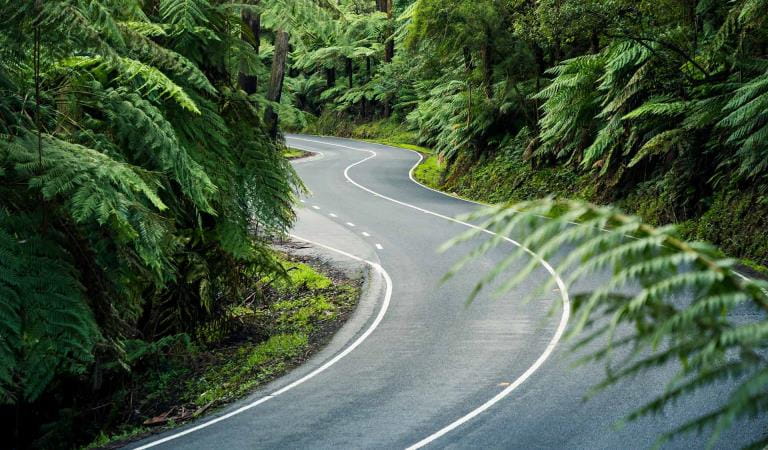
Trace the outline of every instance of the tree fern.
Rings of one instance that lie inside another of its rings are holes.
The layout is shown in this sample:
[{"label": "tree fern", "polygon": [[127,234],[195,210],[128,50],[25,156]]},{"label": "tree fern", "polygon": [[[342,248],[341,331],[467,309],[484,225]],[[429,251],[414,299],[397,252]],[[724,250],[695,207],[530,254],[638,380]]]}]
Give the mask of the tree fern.
[{"label": "tree fern", "polygon": [[215,192],[216,188],[200,165],[191,157],[178,141],[175,131],[159,109],[138,95],[120,90],[107,91],[100,106],[106,113],[117,136],[126,148],[135,147],[136,152],[128,156],[135,161],[141,161],[143,157],[154,160],[157,168],[172,173],[172,179],[179,182],[185,194],[202,210],[212,212],[210,198]]},{"label": "tree fern", "polygon": [[768,173],[768,154],[765,143],[768,138],[768,70],[741,84],[734,90],[732,98],[725,106],[726,116],[717,124],[729,131],[727,142],[735,145],[739,148],[735,156],[737,160],[739,175],[747,179],[753,179],[763,177]]},{"label": "tree fern", "polygon": [[540,137],[542,143],[540,152],[554,153],[559,157],[568,157],[583,145],[592,130],[594,118],[598,113],[599,104],[604,100],[600,92],[595,89],[604,69],[604,57],[599,55],[588,55],[563,62],[558,66],[549,70],[556,78],[532,98],[544,101],[542,108],[544,114],[540,122],[542,131]]},{"label": "tree fern", "polygon": [[15,214],[0,208],[0,319],[1,338],[0,342],[0,403],[31,402],[38,398],[51,380],[58,376],[83,373],[93,360],[92,350],[101,339],[98,329],[85,297],[85,290],[78,280],[78,273],[72,257],[65,252],[57,241],[63,238],[55,233],[44,235],[37,232],[43,222],[41,215]]},{"label": "tree fern", "polygon": [[184,90],[156,68],[136,60],[124,57],[119,57],[112,59],[106,59],[99,57],[90,57],[82,56],[78,57],[72,57],[62,61],[62,66],[77,69],[89,69],[99,71],[116,71],[116,83],[135,83],[135,87],[144,93],[170,98],[189,111],[196,113],[200,112],[195,103]]},{"label": "tree fern", "polygon": [[[226,309],[227,303],[240,300],[254,273],[279,270],[266,242],[274,235],[284,232],[294,219],[293,203],[302,183],[261,129],[263,98],[260,92],[248,97],[231,87],[240,69],[262,70],[252,46],[233,31],[241,19],[239,10],[255,6],[197,0],[147,3],[136,0],[67,0],[59,2],[0,2],[4,26],[0,34],[0,337],[0,397],[5,403],[32,402],[66,378],[76,387],[89,376],[97,389],[102,376],[118,381],[135,361],[132,355],[137,337],[160,346],[164,337],[192,331]],[[73,405],[75,392],[57,392],[62,407]],[[23,417],[32,423],[39,418]]]},{"label": "tree fern", "polygon": [[216,90],[202,71],[185,57],[175,52],[165,48],[159,45],[150,39],[143,37],[140,33],[127,32],[129,38],[127,46],[132,55],[135,55],[135,59],[145,62],[173,75],[177,78],[202,91],[211,94],[216,94]]},{"label": "tree fern", "polygon": [[159,9],[160,16],[164,22],[179,26],[188,31],[200,27],[204,26],[209,22],[208,9],[212,7],[207,0],[160,0]]}]

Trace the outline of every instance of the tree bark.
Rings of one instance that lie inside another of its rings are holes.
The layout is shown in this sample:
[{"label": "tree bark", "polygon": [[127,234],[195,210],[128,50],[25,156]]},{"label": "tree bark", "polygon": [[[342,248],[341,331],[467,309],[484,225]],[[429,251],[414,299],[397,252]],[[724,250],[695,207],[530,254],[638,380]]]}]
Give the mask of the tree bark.
[{"label": "tree bark", "polygon": [[[276,103],[280,102],[286,69],[286,63],[288,48],[289,34],[283,30],[277,30],[275,34],[275,40],[274,53],[269,84],[266,99]],[[278,115],[271,106],[268,105],[265,116],[265,123],[269,131],[269,135],[274,139],[277,135],[278,123]]]},{"label": "tree bark", "polygon": [[394,54],[393,25],[392,26],[393,13],[392,8],[393,4],[393,0],[377,0],[377,7],[378,11],[383,12],[387,14],[388,22],[385,32],[385,47],[384,62],[388,63],[392,61]]},{"label": "tree bark", "polygon": [[[378,11],[383,12],[387,14],[388,22],[386,29],[385,27],[384,58],[384,63],[390,63],[394,57],[393,22],[393,14],[392,10],[393,4],[393,0],[377,0],[376,3]],[[388,118],[391,114],[391,100],[383,100],[383,116]]]},{"label": "tree bark", "polygon": [[[253,39],[253,44],[257,55],[259,54],[260,48],[260,33],[261,29],[260,22],[260,15],[249,12],[244,10],[242,13],[242,19],[244,23],[249,29]],[[257,91],[258,83],[257,76],[240,73],[238,79],[240,87],[248,94],[253,94]],[[250,38],[247,33],[243,33],[245,37]],[[250,41],[250,39],[245,39],[246,41]]]},{"label": "tree bark", "polygon": [[346,72],[348,79],[348,87],[351,89],[353,86],[353,62],[351,58],[346,58]]},{"label": "tree bark", "polygon": [[329,88],[333,88],[336,82],[336,69],[333,67],[329,68],[325,68],[326,81],[326,88],[331,89]]},{"label": "tree bark", "polygon": [[492,78],[493,72],[493,50],[490,43],[490,39],[488,39],[481,49],[481,55],[483,63],[483,76],[485,91],[487,97],[490,98],[493,96],[493,82]]}]

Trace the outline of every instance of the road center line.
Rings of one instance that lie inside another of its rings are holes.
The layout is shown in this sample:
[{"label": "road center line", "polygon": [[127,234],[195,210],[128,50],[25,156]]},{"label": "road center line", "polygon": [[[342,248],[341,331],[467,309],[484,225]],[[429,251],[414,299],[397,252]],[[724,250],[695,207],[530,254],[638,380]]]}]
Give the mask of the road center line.
[{"label": "road center line", "polygon": [[[476,417],[506,397],[535,373],[551,355],[564,334],[570,315],[571,303],[564,281],[550,264],[533,251],[514,240],[505,236],[501,236],[502,239],[518,247],[536,259],[553,277],[560,290],[563,308],[561,318],[555,333],[544,351],[534,363],[518,378],[495,396],[480,406],[434,433],[414,444],[409,446],[407,450],[414,450],[425,446]],[[371,153],[369,156],[346,167],[343,174],[347,180],[359,188],[376,196],[400,205],[446,220],[492,235],[496,235],[496,233],[481,227],[392,198],[376,192],[354,181],[349,175],[349,169],[376,157],[377,153],[371,150],[361,149],[344,145],[296,137],[289,137],[291,139],[350,149],[355,151]],[[419,156],[419,160],[414,164],[409,172],[409,177],[415,182],[411,175],[413,171],[423,159],[423,155],[415,151]],[[455,198],[455,197],[436,191],[448,197]],[[423,187],[420,183],[416,183]]]}]

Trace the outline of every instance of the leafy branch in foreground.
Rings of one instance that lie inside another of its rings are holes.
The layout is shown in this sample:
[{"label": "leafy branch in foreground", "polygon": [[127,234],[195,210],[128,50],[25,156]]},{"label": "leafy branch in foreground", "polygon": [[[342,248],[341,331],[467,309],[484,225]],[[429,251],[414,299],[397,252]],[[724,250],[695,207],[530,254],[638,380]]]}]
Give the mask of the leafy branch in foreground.
[{"label": "leafy branch in foreground", "polygon": [[[570,290],[575,289],[578,281],[589,275],[609,273],[609,277],[591,292],[578,294],[573,299],[574,317],[569,332],[576,349],[599,343],[581,362],[605,362],[606,377],[596,386],[596,390],[675,362],[677,372],[661,395],[632,412],[628,420],[659,413],[682,398],[711,385],[730,380],[730,395],[713,411],[707,412],[659,437],[658,445],[680,433],[711,431],[710,445],[714,444],[722,432],[738,420],[768,412],[768,365],[765,357],[768,344],[768,283],[744,277],[735,270],[734,262],[708,243],[682,241],[673,227],[653,227],[612,207],[601,207],[578,201],[544,199],[535,201],[485,208],[467,219],[484,221],[480,226],[496,233],[458,263],[451,273],[455,273],[468,261],[502,244],[505,237],[520,236],[522,248],[511,254],[477,284],[475,294],[490,282],[504,278],[510,266],[523,260],[525,266],[513,278],[503,280],[498,292],[506,292],[527,277],[543,259],[552,262]],[[446,248],[473,237],[482,231],[472,230],[445,244]],[[730,314],[738,307],[757,312],[747,319]],[[555,282],[553,278],[543,289],[550,289]],[[526,248],[540,256],[531,258]],[[754,445],[766,445],[767,440]]]}]

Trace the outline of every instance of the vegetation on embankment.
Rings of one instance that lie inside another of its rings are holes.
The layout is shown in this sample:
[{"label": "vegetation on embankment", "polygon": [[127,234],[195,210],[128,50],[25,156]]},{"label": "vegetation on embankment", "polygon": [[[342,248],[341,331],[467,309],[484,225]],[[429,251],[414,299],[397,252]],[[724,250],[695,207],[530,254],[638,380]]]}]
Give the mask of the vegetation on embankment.
[{"label": "vegetation on embankment", "polygon": [[768,204],[761,201],[758,195],[725,189],[721,189],[698,201],[699,205],[690,211],[680,211],[680,194],[665,190],[665,179],[653,178],[626,189],[599,185],[592,174],[568,165],[535,167],[523,158],[521,148],[512,148],[499,153],[473,158],[471,152],[457,152],[458,156],[449,164],[432,150],[420,145],[418,133],[408,130],[405,125],[391,119],[359,123],[352,122],[339,115],[325,113],[311,123],[303,132],[361,139],[420,151],[425,158],[414,171],[414,178],[427,186],[469,199],[485,203],[516,202],[550,196],[578,199],[603,204],[612,203],[654,225],[677,224],[683,236],[691,240],[704,240],[716,244],[731,256],[740,258],[744,264],[757,271],[768,272]]},{"label": "vegetation on embankment", "polygon": [[360,293],[360,281],[350,279],[319,261],[282,255],[278,258],[288,274],[287,278],[266,277],[258,281],[264,299],[254,296],[227,310],[226,323],[193,344],[187,339],[179,339],[142,350],[135,363],[132,377],[116,389],[109,397],[92,400],[86,411],[95,406],[101,414],[88,417],[87,423],[72,417],[71,428],[59,422],[54,434],[47,435],[59,442],[39,441],[36,445],[59,447],[93,439],[87,447],[97,447],[171,427],[244,396],[302,362],[325,344],[353,310]]},{"label": "vegetation on embankment", "polygon": [[460,157],[450,165],[440,162],[438,155],[427,155],[422,163],[414,172],[414,177],[425,185],[476,201],[487,203],[516,202],[549,196],[578,199],[603,204],[614,204],[654,225],[677,224],[682,236],[689,240],[702,240],[714,243],[729,255],[740,258],[744,264],[759,272],[768,272],[768,206],[757,195],[725,189],[715,192],[701,201],[705,206],[696,212],[679,213],[675,198],[661,188],[660,180],[650,180],[627,190],[599,189],[590,174],[579,173],[568,167],[549,167],[536,169],[518,157],[501,154],[488,158],[474,161]]},{"label": "vegetation on embankment", "polygon": [[444,179],[446,189],[485,200],[519,199],[547,194],[568,195],[624,205],[654,223],[679,223],[687,237],[709,239],[729,253],[765,264],[767,259],[764,233],[768,201],[768,134],[765,111],[768,104],[768,25],[764,0],[710,1],[655,0],[498,2],[491,0],[404,0],[391,2],[339,1],[339,12],[323,15],[319,7],[306,5],[302,24],[309,30],[332,30],[320,41],[307,32],[306,46],[295,51],[296,69],[290,75],[291,104],[317,119],[309,128],[319,133],[370,139],[377,134],[385,143],[427,145],[451,166]]}]

